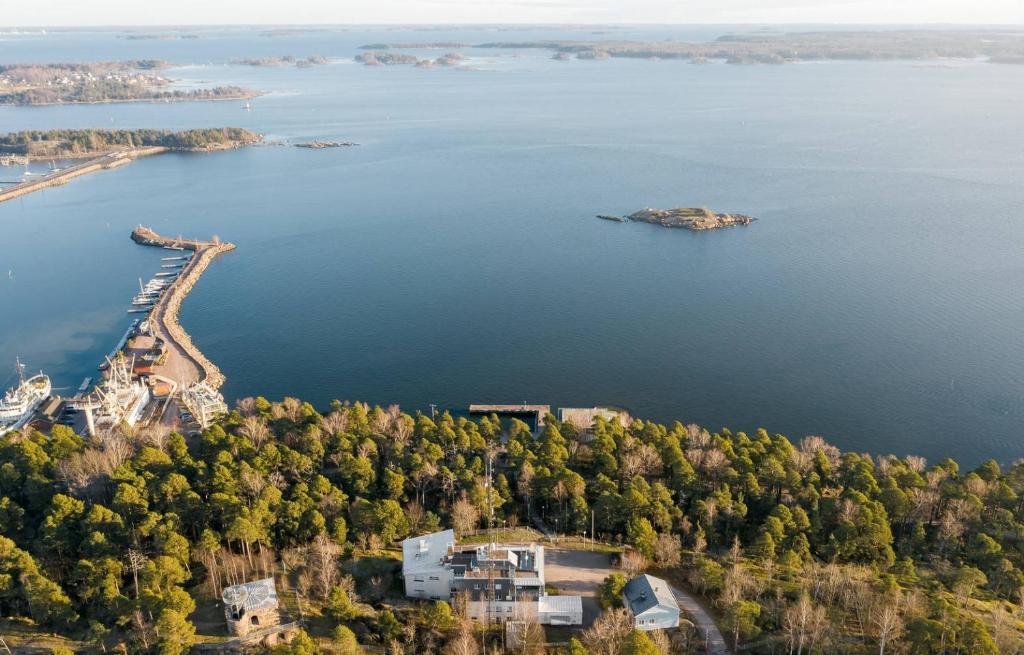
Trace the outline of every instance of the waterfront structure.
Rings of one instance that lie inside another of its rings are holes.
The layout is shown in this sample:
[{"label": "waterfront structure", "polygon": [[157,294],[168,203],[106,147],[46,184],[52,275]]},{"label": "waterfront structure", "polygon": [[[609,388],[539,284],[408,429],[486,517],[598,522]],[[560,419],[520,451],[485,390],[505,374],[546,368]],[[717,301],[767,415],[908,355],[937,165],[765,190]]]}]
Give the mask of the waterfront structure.
[{"label": "waterfront structure", "polygon": [[582,602],[579,596],[548,597],[545,590],[544,565],[544,547],[536,544],[490,544],[457,546],[452,529],[410,538],[403,541],[403,572],[406,596],[415,599],[452,601],[457,598],[465,602],[467,615],[472,619],[489,623],[521,620],[524,615],[535,618],[542,624],[577,625],[582,624]]},{"label": "waterfront structure", "polygon": [[624,605],[632,617],[635,630],[645,631],[674,628],[679,626],[680,609],[670,586],[665,580],[645,574],[635,578],[627,583],[622,592]]},{"label": "waterfront structure", "polygon": [[609,422],[617,421],[624,427],[628,427],[633,420],[627,411],[603,407],[592,407],[590,408],[559,408],[558,418],[560,422],[572,424],[581,434],[591,434],[596,419],[601,418]]},{"label": "waterfront structure", "polygon": [[27,424],[38,407],[51,393],[51,383],[49,378],[41,372],[36,375],[26,379],[24,375],[25,367],[16,359],[16,367],[19,382],[17,386],[10,388],[0,400],[0,435],[10,431],[19,429]]},{"label": "waterfront structure", "polygon": [[207,429],[219,418],[228,413],[228,408],[221,394],[204,381],[193,385],[184,390],[181,395],[182,402],[202,429]]},{"label": "waterfront structure", "polygon": [[550,405],[539,404],[531,405],[524,402],[523,404],[471,404],[469,408],[470,415],[488,415],[509,416],[515,418],[525,419],[530,423],[532,431],[538,432],[544,427],[544,419],[551,410]]}]

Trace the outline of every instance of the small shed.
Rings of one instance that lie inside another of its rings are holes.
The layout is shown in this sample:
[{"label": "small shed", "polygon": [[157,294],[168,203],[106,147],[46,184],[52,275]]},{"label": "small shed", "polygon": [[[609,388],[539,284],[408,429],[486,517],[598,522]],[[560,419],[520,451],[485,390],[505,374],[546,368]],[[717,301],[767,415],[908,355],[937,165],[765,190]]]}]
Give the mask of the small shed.
[{"label": "small shed", "polygon": [[582,625],[582,597],[577,595],[572,596],[546,595],[538,598],[538,622],[543,625]]},{"label": "small shed", "polygon": [[224,589],[222,596],[229,633],[242,637],[263,629],[280,625],[281,621],[278,596],[273,578],[267,578],[228,587]]},{"label": "small shed", "polygon": [[665,580],[645,574],[635,578],[627,583],[623,590],[624,605],[633,617],[635,629],[645,631],[679,627],[680,609],[670,586]]}]

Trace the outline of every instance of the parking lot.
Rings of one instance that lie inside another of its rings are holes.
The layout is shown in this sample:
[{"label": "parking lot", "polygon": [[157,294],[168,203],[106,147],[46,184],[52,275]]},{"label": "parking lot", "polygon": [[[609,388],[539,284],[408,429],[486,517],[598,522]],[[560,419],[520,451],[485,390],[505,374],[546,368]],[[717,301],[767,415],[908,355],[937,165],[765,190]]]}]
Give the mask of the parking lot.
[{"label": "parking lot", "polygon": [[609,555],[597,552],[574,550],[562,550],[549,547],[545,549],[545,577],[547,584],[558,589],[559,593],[565,595],[582,595],[583,617],[583,628],[589,627],[600,613],[600,609],[596,599],[597,590],[603,579],[613,572]]}]

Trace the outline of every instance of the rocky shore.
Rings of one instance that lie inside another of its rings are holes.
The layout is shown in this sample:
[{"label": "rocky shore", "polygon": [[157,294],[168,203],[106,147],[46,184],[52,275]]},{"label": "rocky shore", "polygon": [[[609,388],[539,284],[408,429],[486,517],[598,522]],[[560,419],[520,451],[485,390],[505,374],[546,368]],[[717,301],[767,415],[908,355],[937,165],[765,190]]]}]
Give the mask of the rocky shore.
[{"label": "rocky shore", "polygon": [[747,215],[738,214],[716,213],[706,208],[681,208],[665,209],[645,208],[625,217],[621,217],[606,215],[597,215],[600,219],[624,222],[640,222],[658,225],[671,228],[682,228],[694,231],[703,231],[739,225],[748,225],[757,219]]}]

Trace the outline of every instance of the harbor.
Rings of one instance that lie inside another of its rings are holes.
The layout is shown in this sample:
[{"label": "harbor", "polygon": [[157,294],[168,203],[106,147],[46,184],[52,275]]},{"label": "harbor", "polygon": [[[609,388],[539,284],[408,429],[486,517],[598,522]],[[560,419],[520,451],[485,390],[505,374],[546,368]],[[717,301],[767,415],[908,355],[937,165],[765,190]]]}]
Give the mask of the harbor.
[{"label": "harbor", "polygon": [[104,373],[93,386],[93,377],[86,377],[73,396],[66,398],[50,397],[49,381],[43,374],[26,381],[22,375],[20,390],[12,390],[6,406],[5,429],[18,429],[27,425],[40,429],[62,424],[89,436],[126,427],[132,429],[155,425],[191,432],[208,427],[228,409],[219,391],[225,376],[195,345],[178,320],[181,304],[215,257],[236,248],[230,243],[166,237],[139,225],[130,237],[141,245],[164,248],[185,253],[161,258],[161,262],[171,262],[172,270],[167,270],[164,263],[148,282],[139,279],[139,292],[130,300],[129,314],[137,315],[98,368]]},{"label": "harbor", "polygon": [[7,187],[0,189],[0,202],[11,200],[42,189],[61,185],[74,178],[91,173],[103,170],[116,168],[129,163],[139,157],[165,152],[167,148],[157,147],[150,147],[126,151],[121,151],[102,155],[71,166],[54,171],[39,177],[33,177]]}]

